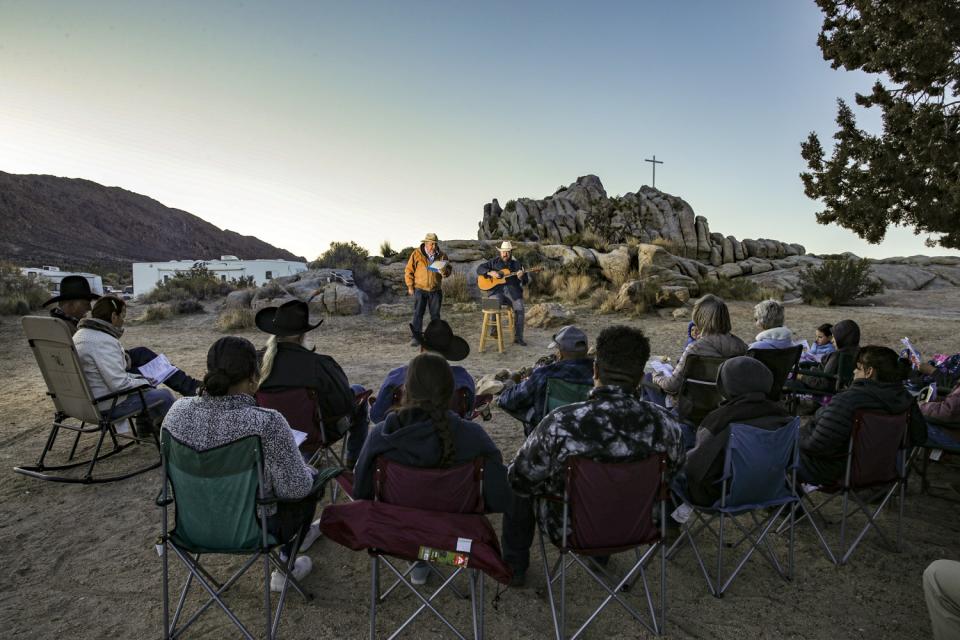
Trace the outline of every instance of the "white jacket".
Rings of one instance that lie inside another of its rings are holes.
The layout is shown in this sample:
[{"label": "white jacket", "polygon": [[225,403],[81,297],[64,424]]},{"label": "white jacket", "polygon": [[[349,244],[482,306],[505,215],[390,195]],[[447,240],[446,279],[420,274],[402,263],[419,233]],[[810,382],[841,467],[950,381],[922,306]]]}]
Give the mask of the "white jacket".
[{"label": "white jacket", "polygon": [[[108,333],[90,328],[82,327],[73,335],[73,341],[79,356],[83,373],[93,396],[98,397],[147,383],[144,377],[126,372],[126,355],[120,341]],[[99,403],[100,411],[111,408],[112,400]]]}]

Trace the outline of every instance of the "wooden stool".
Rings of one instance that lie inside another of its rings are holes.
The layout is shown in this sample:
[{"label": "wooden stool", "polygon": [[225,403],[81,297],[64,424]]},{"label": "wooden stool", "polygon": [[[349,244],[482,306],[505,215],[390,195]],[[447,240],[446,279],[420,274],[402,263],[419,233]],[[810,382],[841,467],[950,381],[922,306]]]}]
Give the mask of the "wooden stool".
[{"label": "wooden stool", "polygon": [[[498,299],[494,298],[481,300],[481,309],[483,313],[483,320],[481,326],[481,332],[479,346],[479,353],[483,352],[488,338],[491,331],[495,332],[496,343],[501,354],[504,350],[504,340],[503,313]],[[512,331],[512,321],[508,315],[507,319],[507,327]]]},{"label": "wooden stool", "polygon": [[509,338],[511,342],[515,339],[515,314],[513,308],[508,306],[502,306],[500,309],[501,313],[501,317],[505,319],[505,328],[509,335]]}]

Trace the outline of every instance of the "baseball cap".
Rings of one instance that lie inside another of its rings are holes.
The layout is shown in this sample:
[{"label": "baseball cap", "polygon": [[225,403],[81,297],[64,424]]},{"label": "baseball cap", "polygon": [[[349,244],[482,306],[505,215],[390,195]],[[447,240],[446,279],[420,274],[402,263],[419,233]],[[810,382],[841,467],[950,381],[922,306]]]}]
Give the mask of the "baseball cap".
[{"label": "baseball cap", "polygon": [[572,352],[585,351],[589,348],[586,334],[580,329],[572,325],[562,327],[553,337],[553,341],[548,345],[548,348],[557,348],[561,351],[566,352]]}]

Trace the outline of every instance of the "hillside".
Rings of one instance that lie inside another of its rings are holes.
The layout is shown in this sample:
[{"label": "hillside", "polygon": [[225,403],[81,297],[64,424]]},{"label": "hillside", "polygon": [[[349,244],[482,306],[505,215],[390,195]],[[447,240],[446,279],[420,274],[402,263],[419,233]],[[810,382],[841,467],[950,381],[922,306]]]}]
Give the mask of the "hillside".
[{"label": "hillside", "polygon": [[116,187],[107,187],[87,180],[41,175],[18,175],[0,172],[0,258],[21,265],[53,264],[66,268],[91,267],[129,273],[131,262],[179,259],[208,259],[231,253],[245,259],[268,258],[300,260],[304,259],[252,237],[221,229],[188,212],[167,207],[153,199]]}]

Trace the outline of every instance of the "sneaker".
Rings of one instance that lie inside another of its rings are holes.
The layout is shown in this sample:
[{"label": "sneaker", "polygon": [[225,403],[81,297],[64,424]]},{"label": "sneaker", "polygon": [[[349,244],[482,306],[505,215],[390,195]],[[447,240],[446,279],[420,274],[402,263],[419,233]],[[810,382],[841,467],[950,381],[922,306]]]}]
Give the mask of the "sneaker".
[{"label": "sneaker", "polygon": [[[308,556],[302,555],[296,558],[293,569],[291,573],[291,577],[299,581],[308,575],[312,569],[312,561]],[[272,592],[281,592],[283,588],[285,580],[284,573],[278,570],[274,570],[271,575],[270,588]]]},{"label": "sneaker", "polygon": [[322,536],[319,527],[319,519],[310,526],[304,536],[299,548],[299,552],[303,552],[308,550],[318,538]]},{"label": "sneaker", "polygon": [[425,585],[431,572],[429,564],[423,561],[419,561],[414,564],[413,569],[409,572],[410,582],[414,585]]}]

